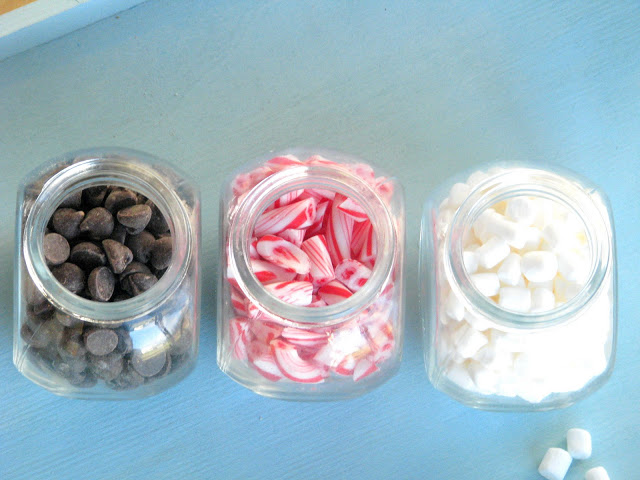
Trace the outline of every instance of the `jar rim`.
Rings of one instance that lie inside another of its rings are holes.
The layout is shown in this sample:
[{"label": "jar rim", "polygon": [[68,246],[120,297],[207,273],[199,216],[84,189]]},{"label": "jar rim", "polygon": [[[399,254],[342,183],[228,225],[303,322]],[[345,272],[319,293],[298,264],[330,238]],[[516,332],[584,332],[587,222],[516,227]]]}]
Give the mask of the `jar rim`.
[{"label": "jar rim", "polygon": [[[182,201],[174,189],[163,177],[158,168],[159,159],[147,153],[125,148],[101,148],[74,151],[60,157],[59,165],[68,164],[48,179],[37,196],[24,224],[22,235],[24,262],[30,276],[36,287],[55,308],[89,323],[105,325],[116,325],[128,322],[144,316],[155,309],[173,295],[180,285],[187,273],[192,254],[193,233],[189,227],[189,218]],[[49,220],[62,200],[71,194],[89,187],[102,185],[113,185],[124,186],[151,199],[164,216],[172,233],[172,260],[165,273],[155,285],[141,294],[126,300],[115,302],[100,302],[83,298],[66,289],[53,275],[44,258],[43,245],[44,232]]]},{"label": "jar rim", "polygon": [[[500,326],[507,329],[524,330],[548,328],[574,320],[577,312],[584,308],[601,290],[612,262],[612,251],[613,233],[610,223],[604,215],[607,209],[601,196],[602,206],[598,206],[592,194],[600,192],[585,179],[570,171],[564,172],[564,176],[544,169],[518,165],[493,174],[474,187],[455,213],[444,240],[445,250],[444,268],[452,290],[463,301]],[[471,227],[482,213],[496,203],[517,196],[533,196],[545,198],[561,204],[577,215],[584,226],[590,251],[589,273],[583,287],[565,303],[548,311],[523,313],[503,308],[477,290],[464,266],[463,257],[463,241],[465,230]]]},{"label": "jar rim", "polygon": [[[375,301],[392,274],[397,250],[397,234],[392,214],[382,198],[367,182],[346,170],[322,165],[307,165],[282,170],[271,175],[252,188],[234,209],[229,226],[229,245],[224,247],[227,251],[227,262],[241,289],[250,301],[285,324],[318,324],[325,326],[341,323]],[[370,277],[363,287],[347,299],[329,306],[313,308],[288,304],[269,293],[254,275],[251,267],[249,250],[254,226],[260,214],[274,201],[285,193],[302,188],[319,188],[339,192],[354,199],[362,206],[374,226],[377,243],[377,258]],[[314,154],[322,154],[327,152],[313,150]],[[277,155],[293,153],[288,151]]]}]

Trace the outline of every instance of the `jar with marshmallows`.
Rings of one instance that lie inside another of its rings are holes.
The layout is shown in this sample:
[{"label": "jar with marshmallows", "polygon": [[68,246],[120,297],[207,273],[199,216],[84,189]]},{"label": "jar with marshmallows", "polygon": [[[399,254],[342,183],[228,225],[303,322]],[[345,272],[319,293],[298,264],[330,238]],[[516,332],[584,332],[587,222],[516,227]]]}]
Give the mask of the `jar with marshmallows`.
[{"label": "jar with marshmallows", "polygon": [[617,313],[615,234],[611,209],[606,195],[588,180],[558,167],[544,167],[511,163],[476,169],[451,179],[430,196],[424,207],[420,243],[420,289],[425,349],[425,362],[430,380],[435,387],[464,404],[480,409],[514,411],[547,410],[569,406],[601,387],[612,373],[616,347]]}]

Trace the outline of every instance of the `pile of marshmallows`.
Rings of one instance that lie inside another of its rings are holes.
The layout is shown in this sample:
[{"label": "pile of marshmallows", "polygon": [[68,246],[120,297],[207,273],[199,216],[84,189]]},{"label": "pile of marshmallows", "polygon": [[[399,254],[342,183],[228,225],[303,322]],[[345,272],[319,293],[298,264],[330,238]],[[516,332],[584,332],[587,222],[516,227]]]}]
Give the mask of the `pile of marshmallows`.
[{"label": "pile of marshmallows", "polygon": [[[308,188],[291,191],[283,195],[267,208],[256,221],[250,247],[250,260],[253,273],[271,295],[291,305],[313,308],[325,307],[345,300],[363,287],[371,275],[377,256],[375,228],[363,208],[354,200],[334,191]],[[278,381],[284,378],[301,383],[320,383],[333,374],[358,381],[378,371],[379,365],[391,356],[395,345],[393,325],[390,318],[392,306],[393,284],[388,285],[378,299],[357,317],[333,327],[298,328],[282,325],[282,321],[248,299],[241,290],[232,269],[227,268],[227,279],[231,285],[231,300],[236,316],[230,320],[230,342],[236,359],[246,362],[261,375],[271,381]],[[238,175],[233,184],[233,191],[238,204],[252,188],[269,175],[288,168],[319,165],[345,170],[368,182],[382,198],[388,200],[392,194],[391,186],[384,177],[376,178],[372,168],[365,164],[340,164],[317,155],[303,161],[291,155],[273,158],[251,172]]]},{"label": "pile of marshmallows", "polygon": [[[571,464],[573,459],[582,460],[590,458],[592,453],[592,442],[590,433],[583,429],[576,428],[568,429],[567,436],[567,450],[559,448],[549,448],[542,460],[537,471],[548,480],[563,480]],[[607,472],[603,467],[599,466],[586,471],[585,480],[610,480]]]},{"label": "pile of marshmallows", "polygon": [[[575,318],[566,324],[535,332],[508,331],[484,317],[470,311],[451,288],[446,278],[441,278],[438,300],[439,306],[437,349],[438,361],[451,381],[464,389],[488,395],[519,397],[531,403],[538,403],[552,393],[576,391],[603,372],[607,365],[607,344],[610,334],[610,290],[593,301],[589,307],[575,314]],[[498,203],[482,212],[463,237],[463,263],[472,283],[478,291],[504,309],[519,313],[542,313],[560,306],[575,296],[585,284],[591,263],[591,253],[584,227],[577,215],[561,204],[539,197],[518,196]],[[436,224],[440,263],[443,258],[443,241],[454,214],[476,185],[492,175],[506,170],[473,173],[466,182],[453,185],[447,198],[441,203]]]}]

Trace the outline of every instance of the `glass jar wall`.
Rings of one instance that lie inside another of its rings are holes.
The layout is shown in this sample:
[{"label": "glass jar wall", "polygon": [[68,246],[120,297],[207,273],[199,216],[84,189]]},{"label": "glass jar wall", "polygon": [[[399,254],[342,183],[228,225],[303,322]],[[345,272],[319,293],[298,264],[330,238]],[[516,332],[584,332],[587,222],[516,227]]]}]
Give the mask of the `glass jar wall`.
[{"label": "glass jar wall", "polygon": [[[14,362],[19,371],[31,381],[59,395],[91,399],[122,399],[145,397],[162,391],[182,380],[192,369],[197,358],[199,323],[199,284],[200,198],[194,183],[165,162],[145,153],[122,149],[95,149],[70,153],[49,161],[28,175],[19,190],[17,205],[14,323]],[[74,217],[84,221],[74,226]]]},{"label": "glass jar wall", "polygon": [[425,205],[420,238],[420,281],[426,367],[432,384],[457,400],[472,407],[494,410],[543,410],[568,406],[599,388],[610,376],[614,363],[617,331],[615,238],[611,210],[605,194],[587,180],[558,168],[543,168],[511,164],[482,169],[451,179],[431,195]]},{"label": "glass jar wall", "polygon": [[341,153],[303,149],[294,149],[264,158],[243,167],[225,182],[221,196],[220,215],[221,247],[218,314],[218,364],[222,371],[244,386],[262,395],[293,400],[327,400],[353,397],[369,391],[392,376],[399,365],[402,351],[403,309],[404,204],[401,187],[396,181],[358,159]]}]

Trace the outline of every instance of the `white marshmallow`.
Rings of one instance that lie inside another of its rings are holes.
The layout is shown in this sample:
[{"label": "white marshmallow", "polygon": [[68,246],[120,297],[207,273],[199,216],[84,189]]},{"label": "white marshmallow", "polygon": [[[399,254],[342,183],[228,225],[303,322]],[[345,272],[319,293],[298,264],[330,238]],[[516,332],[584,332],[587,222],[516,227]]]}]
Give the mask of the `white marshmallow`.
[{"label": "white marshmallow", "polygon": [[553,287],[557,303],[564,303],[572,298],[579,293],[582,288],[582,286],[578,284],[568,281],[561,277],[556,277],[554,281]]},{"label": "white marshmallow", "polygon": [[582,460],[590,458],[592,451],[592,441],[590,433],[584,429],[576,428],[572,428],[567,431],[567,449],[573,458]]},{"label": "white marshmallow", "polygon": [[491,235],[488,229],[488,225],[491,217],[497,213],[490,207],[482,212],[474,223],[472,227],[474,234],[478,240],[482,243],[486,242],[491,236]]},{"label": "white marshmallow", "polygon": [[464,201],[469,196],[471,189],[467,184],[461,183],[455,183],[450,190],[448,199],[449,207],[458,208]]},{"label": "white marshmallow", "polygon": [[586,472],[585,476],[585,480],[611,480],[606,470],[602,466],[598,466],[590,469]]},{"label": "white marshmallow", "polygon": [[539,466],[538,471],[543,477],[549,480],[562,480],[565,476],[572,462],[572,456],[566,451],[559,448],[549,448],[542,460]]},{"label": "white marshmallow", "polygon": [[469,187],[473,188],[484,181],[488,178],[489,178],[489,175],[481,171],[476,171],[469,176],[466,182]]},{"label": "white marshmallow", "polygon": [[500,289],[500,282],[498,277],[496,273],[478,273],[470,275],[471,281],[479,292],[484,295],[490,297],[497,295]]},{"label": "white marshmallow", "polygon": [[485,231],[490,235],[499,237],[506,241],[510,245],[518,249],[524,247],[527,239],[527,227],[520,225],[505,218],[503,215],[493,212],[493,213],[483,218]]},{"label": "white marshmallow", "polygon": [[481,333],[468,326],[469,325],[465,323],[455,331],[453,339],[456,347],[456,351],[464,358],[470,358],[479,351],[478,350],[488,343],[487,337]]},{"label": "white marshmallow", "polygon": [[495,391],[500,380],[499,375],[495,372],[478,363],[473,362],[469,369],[470,375],[480,393],[491,394]]},{"label": "white marshmallow", "polygon": [[543,238],[542,233],[538,228],[534,227],[527,227],[525,231],[526,240],[523,247],[519,249],[521,254],[531,251],[538,250],[540,247]]},{"label": "white marshmallow", "polygon": [[567,250],[557,254],[558,267],[558,271],[567,281],[583,284],[588,274],[589,266],[589,261],[574,251]]},{"label": "white marshmallow", "polygon": [[460,321],[464,318],[465,310],[464,306],[459,300],[452,290],[450,291],[446,302],[445,308],[445,312],[452,320]]},{"label": "white marshmallow", "polygon": [[521,379],[518,385],[517,396],[530,403],[538,403],[551,393],[547,384],[540,381],[529,381],[531,380],[523,381]]},{"label": "white marshmallow", "polygon": [[520,265],[521,259],[520,254],[512,253],[505,258],[497,272],[498,277],[502,283],[511,286],[515,286],[519,284],[522,278]]},{"label": "white marshmallow", "polygon": [[483,316],[476,315],[469,311],[465,311],[464,318],[471,327],[478,331],[483,332],[495,325]]},{"label": "white marshmallow", "polygon": [[446,370],[446,375],[449,379],[451,381],[463,389],[468,390],[475,390],[475,384],[471,378],[466,368],[460,365],[455,364]]},{"label": "white marshmallow", "polygon": [[476,254],[474,251],[465,250],[463,253],[463,261],[465,269],[469,275],[477,272],[478,268],[478,262]]},{"label": "white marshmallow", "polygon": [[509,254],[510,250],[509,246],[505,240],[497,237],[492,237],[475,252],[477,260],[479,265],[486,269],[490,269],[502,262]]},{"label": "white marshmallow", "polygon": [[532,290],[531,299],[531,312],[544,312],[550,310],[554,308],[556,302],[554,294],[551,289],[545,288],[536,288]]},{"label": "white marshmallow", "polygon": [[498,304],[505,309],[526,313],[530,310],[532,301],[531,292],[528,288],[514,287],[501,287],[499,294],[499,299]]},{"label": "white marshmallow", "polygon": [[564,249],[575,236],[570,230],[558,222],[552,222],[545,226],[542,231],[543,237],[553,251]]},{"label": "white marshmallow", "polygon": [[556,276],[558,268],[558,263],[555,254],[551,252],[539,251],[532,252],[528,252],[523,255],[521,261],[521,267],[522,273],[529,281],[536,282],[543,282],[551,280]]},{"label": "white marshmallow", "polygon": [[505,212],[505,216],[517,223],[529,226],[533,223],[537,216],[537,210],[535,201],[526,197],[518,197],[508,200]]}]

